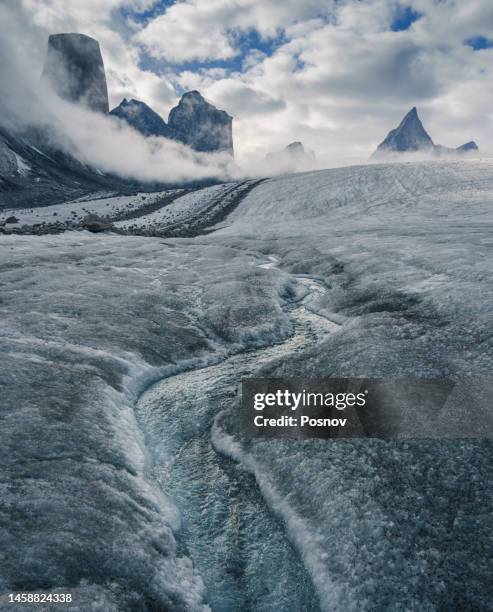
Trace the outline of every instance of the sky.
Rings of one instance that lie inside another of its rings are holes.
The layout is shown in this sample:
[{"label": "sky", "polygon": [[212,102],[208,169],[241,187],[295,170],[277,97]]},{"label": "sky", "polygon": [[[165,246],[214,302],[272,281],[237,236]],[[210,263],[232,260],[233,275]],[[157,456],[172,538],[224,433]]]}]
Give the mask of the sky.
[{"label": "sky", "polygon": [[117,105],[124,96],[143,100],[166,119],[169,111],[184,91],[197,88],[210,102],[232,115],[236,158],[239,163],[260,159],[298,139],[327,166],[337,159],[365,159],[412,106],[416,106],[425,126],[435,142],[452,148],[473,139],[485,153],[493,149],[493,0],[180,0],[16,0],[22,6],[26,35],[24,43],[33,45],[33,73],[41,70],[48,33],[77,31],[99,40],[107,74],[111,107]]}]

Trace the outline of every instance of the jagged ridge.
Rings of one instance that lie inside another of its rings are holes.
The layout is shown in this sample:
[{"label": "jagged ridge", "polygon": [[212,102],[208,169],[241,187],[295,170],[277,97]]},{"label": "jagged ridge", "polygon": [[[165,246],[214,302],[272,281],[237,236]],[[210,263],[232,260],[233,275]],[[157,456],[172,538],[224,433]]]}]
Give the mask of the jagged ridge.
[{"label": "jagged ridge", "polygon": [[177,106],[171,109],[167,122],[147,105],[141,101],[124,99],[119,106],[113,109],[110,114],[124,120],[133,127],[146,136],[163,136],[183,143],[200,152],[227,152],[233,156],[232,123],[232,117],[224,111],[218,109],[204,99],[198,90],[184,93]]}]

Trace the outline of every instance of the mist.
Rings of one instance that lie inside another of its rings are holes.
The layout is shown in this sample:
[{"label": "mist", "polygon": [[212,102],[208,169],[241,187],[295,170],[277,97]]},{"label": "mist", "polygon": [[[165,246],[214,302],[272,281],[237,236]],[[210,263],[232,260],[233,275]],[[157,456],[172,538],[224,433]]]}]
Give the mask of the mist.
[{"label": "mist", "polygon": [[40,130],[50,146],[57,148],[99,171],[141,181],[164,182],[180,182],[210,178],[225,180],[241,173],[227,153],[199,153],[180,143],[161,137],[145,137],[121,120],[89,110],[83,106],[71,103],[57,96],[45,80],[41,80],[42,65],[46,54],[47,33],[30,25],[23,14],[21,6],[8,3],[0,7],[0,16],[3,26],[0,41],[0,54],[5,59],[0,66],[0,86],[3,94],[0,103],[0,124],[8,130],[26,137],[35,130]]},{"label": "mist", "polygon": [[0,17],[4,25],[0,38],[0,53],[6,60],[0,66],[0,83],[3,94],[0,103],[0,122],[6,129],[27,137],[34,131],[40,131],[49,146],[61,150],[98,171],[144,182],[183,182],[206,179],[228,180],[293,173],[366,162],[363,157],[347,159],[325,159],[320,155],[299,157],[282,154],[244,158],[240,166],[226,153],[200,153],[181,143],[161,137],[145,137],[121,119],[95,112],[61,98],[50,88],[49,81],[41,78],[47,47],[48,36],[53,32],[34,26],[20,4],[8,1],[0,7]]},{"label": "mist", "polygon": [[[161,137],[145,137],[122,120],[88,110],[84,106],[71,103],[57,96],[46,81],[40,79],[47,50],[47,38],[52,32],[34,25],[29,15],[25,13],[20,2],[8,0],[0,6],[0,16],[3,26],[0,38],[0,52],[3,60],[0,66],[0,83],[2,90],[0,105],[0,123],[10,131],[29,136],[32,131],[41,131],[43,138],[51,147],[61,150],[98,171],[145,182],[183,182],[206,179],[227,180],[309,171],[332,167],[388,162],[437,161],[446,158],[422,152],[402,154],[369,160],[366,154],[348,158],[347,152],[339,157],[317,148],[315,156],[288,156],[279,151],[273,155],[243,156],[239,165],[226,153],[200,153],[181,143]],[[491,158],[483,149],[480,153],[461,158]],[[237,148],[245,149],[248,143],[236,141]]]}]

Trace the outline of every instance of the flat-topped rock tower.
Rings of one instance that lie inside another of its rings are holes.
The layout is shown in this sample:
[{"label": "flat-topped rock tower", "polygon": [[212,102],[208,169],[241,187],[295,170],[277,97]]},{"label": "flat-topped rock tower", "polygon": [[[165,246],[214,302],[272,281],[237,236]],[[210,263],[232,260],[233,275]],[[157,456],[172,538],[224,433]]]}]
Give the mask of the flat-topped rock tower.
[{"label": "flat-topped rock tower", "polygon": [[109,112],[107,85],[103,61],[98,41],[86,35],[75,33],[63,33],[49,36],[47,54],[42,75],[42,79],[47,81],[59,96],[69,101],[81,104],[94,111],[105,113]]}]

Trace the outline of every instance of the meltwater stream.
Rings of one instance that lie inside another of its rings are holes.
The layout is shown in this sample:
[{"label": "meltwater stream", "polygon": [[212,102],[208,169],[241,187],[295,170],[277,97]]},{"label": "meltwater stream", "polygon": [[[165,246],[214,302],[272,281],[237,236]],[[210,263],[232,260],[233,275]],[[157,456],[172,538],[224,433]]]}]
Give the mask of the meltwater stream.
[{"label": "meltwater stream", "polygon": [[[230,406],[236,396],[241,377],[253,376],[257,368],[272,360],[300,351],[336,330],[339,325],[309,311],[305,304],[314,294],[325,291],[322,285],[311,279],[299,278],[309,292],[303,301],[290,310],[295,329],[294,334],[284,343],[235,355],[218,364],[169,377],[152,386],[140,399],[137,406],[137,418],[146,438],[152,461],[150,477],[173,502],[181,515],[181,527],[175,535],[180,553],[192,559],[205,584],[209,606],[214,612],[255,611],[314,612],[320,609],[316,594],[307,572],[287,537],[282,525],[270,512],[251,474],[228,458],[218,454],[211,443],[211,432],[215,416]],[[276,267],[278,261],[273,256],[259,266],[268,269]]]}]

